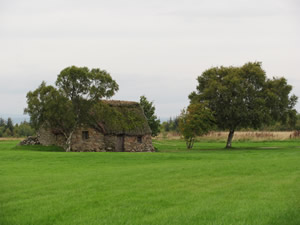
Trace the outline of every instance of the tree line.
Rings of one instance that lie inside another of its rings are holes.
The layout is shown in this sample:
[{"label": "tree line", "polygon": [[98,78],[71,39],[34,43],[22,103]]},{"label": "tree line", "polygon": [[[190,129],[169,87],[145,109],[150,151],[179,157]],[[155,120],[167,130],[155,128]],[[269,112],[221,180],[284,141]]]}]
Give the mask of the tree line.
[{"label": "tree line", "polygon": [[35,134],[35,130],[31,127],[30,123],[26,121],[21,122],[20,124],[16,123],[15,126],[11,118],[9,118],[6,120],[0,117],[0,137],[25,137],[32,136]]},{"label": "tree line", "polygon": [[[279,122],[276,122],[272,124],[267,125],[263,125],[260,129],[262,131],[287,131],[300,130],[300,114],[297,114],[296,119],[297,117],[297,121],[295,125],[294,126],[289,124],[283,124]],[[181,117],[179,114],[178,116],[172,117],[171,117],[166,121],[160,123],[160,127],[159,132],[174,132],[180,134],[179,122]],[[237,131],[253,131],[256,129],[250,128],[239,128],[241,129],[237,129]],[[218,129],[218,127],[213,127],[211,131],[223,131],[222,129]],[[185,110],[187,109],[182,109]]]},{"label": "tree line", "polygon": [[180,116],[174,116],[176,117],[171,117],[166,121],[162,122],[160,125],[160,130],[166,132],[174,132],[178,133],[180,132],[179,127],[179,122]]}]

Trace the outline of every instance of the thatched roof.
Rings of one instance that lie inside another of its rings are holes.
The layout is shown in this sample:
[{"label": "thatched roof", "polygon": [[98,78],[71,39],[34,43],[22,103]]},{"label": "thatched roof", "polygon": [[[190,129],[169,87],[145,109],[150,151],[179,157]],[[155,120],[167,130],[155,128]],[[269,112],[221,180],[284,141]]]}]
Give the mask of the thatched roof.
[{"label": "thatched roof", "polygon": [[130,101],[113,100],[102,100],[102,102],[114,107],[140,107],[139,103],[138,102]]},{"label": "thatched roof", "polygon": [[94,117],[96,123],[95,128],[102,131],[103,133],[107,134],[122,135],[120,134],[131,135],[140,135],[151,134],[151,130],[149,126],[146,118],[144,114],[143,110],[139,104],[140,103],[130,101],[108,100],[102,100],[94,113],[98,115]]}]

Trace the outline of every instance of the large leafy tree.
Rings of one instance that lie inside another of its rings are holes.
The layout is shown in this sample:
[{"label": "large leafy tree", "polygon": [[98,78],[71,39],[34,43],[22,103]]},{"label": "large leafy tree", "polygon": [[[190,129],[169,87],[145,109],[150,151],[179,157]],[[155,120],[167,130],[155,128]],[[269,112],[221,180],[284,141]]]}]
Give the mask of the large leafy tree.
[{"label": "large leafy tree", "polygon": [[194,146],[195,137],[204,135],[206,134],[214,127],[215,123],[213,115],[211,111],[207,106],[206,104],[196,103],[194,104],[190,104],[186,110],[184,109],[181,114],[179,118],[179,127],[180,131],[184,138],[185,139],[187,148],[190,149]]},{"label": "large leafy tree", "polygon": [[216,123],[220,129],[229,130],[226,148],[232,147],[232,140],[235,130],[239,128],[258,128],[265,124],[270,124],[276,121],[280,121],[286,123],[294,124],[296,120],[296,111],[294,108],[298,98],[294,95],[289,96],[292,89],[284,77],[268,79],[265,72],[262,68],[260,62],[250,62],[240,67],[214,67],[205,71],[197,78],[198,82],[197,91],[191,93],[189,97],[192,103],[203,102],[207,103],[216,120]]},{"label": "large leafy tree", "polygon": [[30,115],[31,123],[36,130],[42,127],[50,129],[55,129],[64,135],[66,140],[66,151],[71,151],[72,145],[71,141],[73,133],[79,125],[90,123],[91,118],[91,109],[101,98],[113,96],[116,91],[118,91],[118,85],[105,70],[93,69],[90,70],[86,67],[80,67],[72,66],[64,69],[58,76],[56,82],[56,86],[47,85],[44,81],[36,90],[28,92],[27,97],[27,107],[24,111]]},{"label": "large leafy tree", "polygon": [[143,110],[147,120],[150,128],[151,128],[152,132],[152,136],[157,136],[160,130],[160,121],[155,114],[155,107],[153,103],[154,102],[149,102],[147,98],[145,96],[141,96],[140,99],[140,104]]}]

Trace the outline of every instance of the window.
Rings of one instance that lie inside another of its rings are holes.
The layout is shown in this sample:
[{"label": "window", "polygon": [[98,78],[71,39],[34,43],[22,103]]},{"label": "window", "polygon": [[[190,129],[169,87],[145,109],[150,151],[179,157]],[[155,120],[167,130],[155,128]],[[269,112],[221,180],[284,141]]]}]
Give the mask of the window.
[{"label": "window", "polygon": [[137,138],[137,142],[140,143],[142,143],[142,136],[138,136]]},{"label": "window", "polygon": [[89,137],[89,132],[87,131],[82,131],[82,138],[83,140],[87,140]]}]

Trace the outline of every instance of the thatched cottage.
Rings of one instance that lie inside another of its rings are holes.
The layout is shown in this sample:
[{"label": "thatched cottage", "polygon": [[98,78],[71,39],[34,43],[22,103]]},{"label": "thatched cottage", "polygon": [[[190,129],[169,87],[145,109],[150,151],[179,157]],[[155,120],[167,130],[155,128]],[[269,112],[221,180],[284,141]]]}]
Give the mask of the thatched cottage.
[{"label": "thatched cottage", "polygon": [[[123,152],[149,152],[154,151],[152,144],[151,131],[143,111],[139,103],[126,101],[107,100],[101,102],[103,103],[101,116],[97,118],[91,126],[83,126],[77,129],[73,134],[71,147],[72,151],[94,151],[98,152],[102,151]],[[39,142],[43,145],[55,145],[64,147],[66,138],[62,134],[54,130],[46,129],[39,129],[38,136]]]}]

